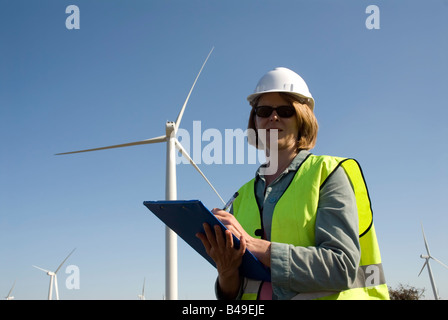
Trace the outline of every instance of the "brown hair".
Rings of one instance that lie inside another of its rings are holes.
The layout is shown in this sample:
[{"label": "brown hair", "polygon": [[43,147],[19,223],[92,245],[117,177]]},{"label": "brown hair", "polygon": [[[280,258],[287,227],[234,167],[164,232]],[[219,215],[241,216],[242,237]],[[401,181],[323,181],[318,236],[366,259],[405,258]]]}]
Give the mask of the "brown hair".
[{"label": "brown hair", "polygon": [[[317,139],[318,127],[318,123],[313,111],[307,104],[307,99],[300,99],[297,97],[283,92],[279,92],[280,96],[290,103],[295,109],[299,127],[298,133],[297,150],[309,150],[314,148]],[[248,131],[254,131],[255,135],[248,134],[248,143],[258,148],[260,148],[257,131],[255,124],[255,108],[258,104],[261,95],[250,102],[252,107],[249,118],[248,125]]]}]

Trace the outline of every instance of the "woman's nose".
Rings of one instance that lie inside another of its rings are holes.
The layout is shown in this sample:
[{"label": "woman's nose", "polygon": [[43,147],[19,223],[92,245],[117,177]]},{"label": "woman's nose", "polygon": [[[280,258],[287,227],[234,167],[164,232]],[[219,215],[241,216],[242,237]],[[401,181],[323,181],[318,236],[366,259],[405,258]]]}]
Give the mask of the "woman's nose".
[{"label": "woman's nose", "polygon": [[269,118],[270,121],[278,121],[279,119],[279,117],[275,109],[274,109]]}]

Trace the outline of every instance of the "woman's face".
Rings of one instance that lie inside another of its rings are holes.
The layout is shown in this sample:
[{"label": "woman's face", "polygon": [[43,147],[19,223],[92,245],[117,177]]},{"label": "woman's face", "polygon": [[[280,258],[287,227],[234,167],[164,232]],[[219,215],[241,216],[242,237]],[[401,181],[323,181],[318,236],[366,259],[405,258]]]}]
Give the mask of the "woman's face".
[{"label": "woman's face", "polygon": [[[290,149],[295,151],[298,137],[298,123],[297,116],[293,115],[292,117],[286,118],[279,117],[275,109],[270,116],[266,118],[263,118],[255,115],[255,125],[257,130],[262,129],[266,129],[266,144],[269,150],[270,146],[270,129],[278,129],[278,150],[283,150]],[[275,108],[280,106],[291,105],[288,101],[283,98],[279,93],[266,93],[261,96],[258,102],[257,106],[270,106]]]}]

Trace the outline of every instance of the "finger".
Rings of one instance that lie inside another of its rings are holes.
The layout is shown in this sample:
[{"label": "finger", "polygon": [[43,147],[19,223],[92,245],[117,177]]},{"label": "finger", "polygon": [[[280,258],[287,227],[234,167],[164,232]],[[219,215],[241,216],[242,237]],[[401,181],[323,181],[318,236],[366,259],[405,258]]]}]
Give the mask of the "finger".
[{"label": "finger", "polygon": [[214,227],[216,240],[217,244],[220,248],[224,248],[226,244],[225,245],[225,240],[223,235],[222,232],[221,227],[219,225],[215,225]]},{"label": "finger", "polygon": [[207,253],[208,253],[211,248],[210,242],[208,240],[206,236],[202,233],[198,233],[197,232],[196,237],[200,239]]},{"label": "finger", "polygon": [[204,223],[203,225],[206,236],[208,241],[212,247],[213,247],[217,245],[216,240],[215,234],[213,232],[210,227],[207,223]]},{"label": "finger", "polygon": [[244,256],[245,250],[246,252],[247,245],[246,240],[244,236],[241,236],[240,239],[240,246],[239,250],[242,256],[243,254]]},{"label": "finger", "polygon": [[221,218],[227,217],[232,215],[228,212],[221,209],[215,208],[212,211],[212,213],[218,218],[223,217]]},{"label": "finger", "polygon": [[239,239],[242,235],[240,231],[233,226],[231,225],[227,226],[226,226],[229,231]]},{"label": "finger", "polygon": [[242,233],[239,228],[243,229],[242,228],[239,223],[232,214],[229,213],[225,211],[218,209],[215,214],[216,218],[228,229],[232,231],[233,234],[239,238]]},{"label": "finger", "polygon": [[232,233],[228,230],[225,231],[226,241],[226,247],[229,248],[233,248],[234,246],[233,237]]}]

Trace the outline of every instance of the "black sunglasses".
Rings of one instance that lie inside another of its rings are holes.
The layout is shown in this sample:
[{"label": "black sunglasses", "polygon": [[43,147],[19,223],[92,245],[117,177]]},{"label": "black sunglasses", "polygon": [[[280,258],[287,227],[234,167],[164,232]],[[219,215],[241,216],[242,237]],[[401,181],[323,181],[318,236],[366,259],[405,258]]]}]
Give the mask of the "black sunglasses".
[{"label": "black sunglasses", "polygon": [[296,114],[295,108],[293,106],[289,105],[286,105],[282,106],[275,107],[269,106],[259,106],[255,107],[255,112],[257,116],[264,118],[271,116],[272,112],[275,110],[278,116],[282,118],[289,118]]}]

